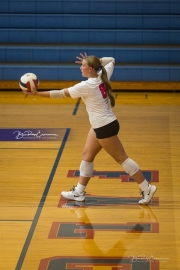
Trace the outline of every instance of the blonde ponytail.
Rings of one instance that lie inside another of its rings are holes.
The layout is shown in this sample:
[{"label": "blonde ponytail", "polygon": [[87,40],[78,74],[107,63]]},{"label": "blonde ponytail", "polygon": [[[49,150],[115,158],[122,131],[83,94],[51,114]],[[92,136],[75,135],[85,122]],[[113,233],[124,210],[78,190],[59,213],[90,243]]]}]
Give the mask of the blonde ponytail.
[{"label": "blonde ponytail", "polygon": [[97,73],[100,68],[102,69],[102,71],[101,78],[105,86],[108,96],[110,100],[111,106],[114,107],[115,105],[115,98],[112,92],[112,88],[109,80],[108,79],[106,70],[102,65],[101,67],[101,63],[98,57],[91,55],[92,56],[87,56],[85,59],[90,67],[94,68]]},{"label": "blonde ponytail", "polygon": [[115,105],[115,98],[112,92],[112,88],[109,80],[108,79],[106,69],[102,66],[101,65],[102,71],[101,78],[105,86],[106,90],[108,94],[109,100],[110,98],[111,107],[114,107]]}]

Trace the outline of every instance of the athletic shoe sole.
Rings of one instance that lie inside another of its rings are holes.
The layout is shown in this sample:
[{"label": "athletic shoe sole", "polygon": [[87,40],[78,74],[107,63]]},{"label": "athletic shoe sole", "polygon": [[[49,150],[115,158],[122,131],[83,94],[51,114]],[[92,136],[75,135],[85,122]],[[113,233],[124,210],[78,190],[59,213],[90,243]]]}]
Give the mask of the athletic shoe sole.
[{"label": "athletic shoe sole", "polygon": [[76,201],[81,201],[79,202],[84,201],[85,201],[85,196],[74,197],[70,198],[69,197],[64,195],[61,193],[61,195],[65,198],[69,200]]},{"label": "athletic shoe sole", "polygon": [[[153,186],[151,187],[155,190],[152,192],[151,199],[150,197],[149,201],[147,201],[143,202],[143,199],[139,201],[139,204],[144,205],[148,204],[151,200],[155,193],[157,189],[157,187],[156,186]],[[141,201],[142,201],[142,202],[141,203]]]}]

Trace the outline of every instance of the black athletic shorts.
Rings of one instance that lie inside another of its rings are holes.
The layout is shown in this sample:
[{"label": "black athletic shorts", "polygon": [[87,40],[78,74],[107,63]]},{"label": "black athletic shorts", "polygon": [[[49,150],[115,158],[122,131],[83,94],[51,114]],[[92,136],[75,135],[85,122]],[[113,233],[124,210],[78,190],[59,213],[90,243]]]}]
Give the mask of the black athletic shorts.
[{"label": "black athletic shorts", "polygon": [[95,133],[96,133],[96,137],[99,139],[109,138],[109,137],[117,135],[119,131],[120,127],[118,120],[116,118],[116,120],[106,125],[99,128],[94,129]]}]

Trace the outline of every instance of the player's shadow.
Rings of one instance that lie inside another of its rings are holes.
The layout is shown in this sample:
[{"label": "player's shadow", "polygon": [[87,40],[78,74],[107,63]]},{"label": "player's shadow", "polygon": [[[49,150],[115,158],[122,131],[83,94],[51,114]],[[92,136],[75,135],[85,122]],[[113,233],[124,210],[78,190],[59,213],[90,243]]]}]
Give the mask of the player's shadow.
[{"label": "player's shadow", "polygon": [[[43,259],[41,261],[38,270],[46,269],[49,270],[61,269],[59,270],[70,269],[91,269],[95,267],[100,267],[103,269],[128,269],[137,270],[159,269],[159,262],[149,258],[141,257],[135,258],[129,251],[133,250],[137,250],[138,240],[143,233],[151,233],[152,225],[157,225],[157,219],[151,208],[148,206],[136,206],[135,211],[138,209],[138,215],[136,219],[137,222],[128,222],[123,224],[121,223],[113,222],[113,212],[111,215],[111,223],[96,223],[91,221],[88,215],[88,210],[83,203],[74,202],[73,206],[65,203],[63,207],[69,208],[70,214],[74,215],[73,222],[67,222],[67,225],[71,224],[75,229],[70,228],[70,232],[68,230],[68,226],[66,227],[62,237],[65,238],[70,234],[71,241],[81,241],[83,252],[82,256],[61,256],[61,255]],[[115,211],[116,218],[114,220],[117,220],[117,212]],[[91,215],[93,219],[93,213],[91,210]],[[124,254],[131,254],[130,257]],[[157,226],[153,227],[156,231]],[[101,234],[97,234],[100,230]]]},{"label": "player's shadow", "polygon": [[[157,219],[151,208],[148,206],[138,206],[138,213],[137,222],[128,222],[124,224],[118,224],[116,223],[112,225],[108,223],[102,223],[100,224],[91,222],[88,216],[88,209],[82,207],[82,203],[77,203],[76,201],[76,206],[70,208],[70,213],[75,214],[77,218],[79,225],[78,233],[79,237],[83,240],[82,245],[87,254],[92,255],[90,256],[97,254],[104,257],[115,256],[119,256],[123,259],[123,254],[127,251],[128,247],[135,243],[140,237],[142,233],[152,233],[152,230],[154,230],[153,232],[157,233],[159,228],[158,226]],[[107,237],[102,238],[104,242],[103,244],[104,248],[106,245],[106,251],[102,250],[97,243],[96,238],[96,232],[98,235],[98,231],[105,232],[107,229]],[[116,237],[119,230],[121,232],[117,240],[111,248],[107,249],[108,244],[109,244],[111,237],[109,237],[109,231],[116,232]],[[110,219],[113,220],[112,214]]]}]

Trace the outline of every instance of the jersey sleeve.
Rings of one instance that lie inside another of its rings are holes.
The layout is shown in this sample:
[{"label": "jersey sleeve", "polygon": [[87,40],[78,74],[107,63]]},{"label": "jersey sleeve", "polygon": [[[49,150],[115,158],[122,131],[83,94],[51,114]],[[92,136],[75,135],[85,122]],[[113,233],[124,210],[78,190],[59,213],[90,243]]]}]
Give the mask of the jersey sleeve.
[{"label": "jersey sleeve", "polygon": [[[114,62],[113,61],[109,62],[106,66],[103,67],[106,69],[108,79],[109,81],[113,73],[114,69]],[[101,74],[103,72],[101,71],[97,74]]]},{"label": "jersey sleeve", "polygon": [[113,73],[114,69],[114,64],[115,63],[111,62],[109,63],[104,67],[106,70],[108,79],[110,80],[111,77]]},{"label": "jersey sleeve", "polygon": [[87,85],[86,81],[83,81],[73,86],[68,88],[69,93],[70,95],[73,99],[81,97],[85,97],[89,95],[90,93],[89,94],[90,90],[89,87]]}]

